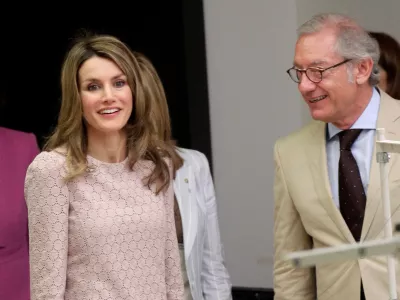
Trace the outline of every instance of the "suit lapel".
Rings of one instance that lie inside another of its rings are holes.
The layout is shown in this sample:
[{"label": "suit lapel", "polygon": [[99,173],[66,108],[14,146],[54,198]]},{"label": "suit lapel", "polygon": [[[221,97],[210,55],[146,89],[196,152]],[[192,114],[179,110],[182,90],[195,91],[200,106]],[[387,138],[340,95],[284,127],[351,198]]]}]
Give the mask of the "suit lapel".
[{"label": "suit lapel", "polygon": [[336,206],[334,202],[330,185],[328,174],[326,147],[326,124],[321,122],[316,122],[314,130],[310,130],[309,144],[307,153],[308,157],[308,161],[310,161],[311,174],[313,175],[314,185],[315,186],[318,198],[328,215],[337,226],[345,238],[351,242],[355,241],[343,218],[339,210]]},{"label": "suit lapel", "polygon": [[195,179],[193,175],[192,168],[189,164],[185,164],[176,172],[176,177],[174,181],[174,189],[181,215],[182,221],[184,238],[185,258],[187,259],[190,253],[193,246],[197,231],[198,213],[196,209],[196,199],[193,199],[194,195],[191,191],[195,191]]},{"label": "suit lapel", "polygon": [[[334,203],[328,176],[326,146],[326,124],[321,122],[315,122],[313,130],[309,131],[310,135],[308,138],[309,141],[307,151],[308,158],[318,198],[330,217],[340,230],[346,239],[350,242],[355,241],[342,216],[339,210]],[[380,193],[380,176],[379,165],[376,160],[376,147],[374,143],[374,148],[371,166],[369,182],[367,193],[367,202],[361,239],[364,240],[368,233],[379,206],[382,201]],[[396,121],[400,119],[399,112],[399,107],[395,104],[395,100],[391,98],[384,92],[380,90],[381,98],[377,127],[385,129],[385,137],[390,140],[400,140],[400,128]],[[391,168],[393,167],[394,159],[389,160],[389,181]]]},{"label": "suit lapel", "polygon": [[[367,203],[364,220],[362,234],[361,238],[363,239],[367,236],[380,203],[382,202],[380,183],[380,169],[376,159],[376,145],[374,142],[374,150],[371,165],[369,183],[367,193]],[[380,90],[381,98],[377,124],[377,128],[385,128],[385,138],[389,140],[399,140],[399,128],[396,128],[395,122],[399,117],[398,106],[394,105],[395,100],[390,98],[387,94]],[[393,166],[393,159],[390,159],[388,164],[389,174],[389,181],[390,179],[390,171]]]}]

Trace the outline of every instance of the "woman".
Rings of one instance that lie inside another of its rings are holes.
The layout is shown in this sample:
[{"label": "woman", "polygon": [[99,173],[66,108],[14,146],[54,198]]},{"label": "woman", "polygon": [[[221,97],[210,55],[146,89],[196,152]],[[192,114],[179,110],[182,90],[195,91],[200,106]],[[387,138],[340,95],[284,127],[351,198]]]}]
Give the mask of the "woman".
[{"label": "woman", "polygon": [[172,141],[158,139],[155,131],[162,131],[169,136],[169,128],[156,128],[152,125],[168,123],[159,112],[157,95],[152,92],[156,84],[145,72],[142,61],[124,44],[114,37],[102,35],[85,37],[76,42],[66,56],[61,73],[62,103],[57,127],[45,147],[46,151],[39,154],[28,169],[25,187],[29,214],[31,289],[31,300],[48,299],[56,300],[103,299],[111,300],[146,299],[182,299],[183,288],[173,211],[173,174],[175,169],[180,167],[181,161],[174,151]]},{"label": "woman", "polygon": [[201,300],[210,300],[214,299],[225,300],[232,299],[230,277],[224,263],[223,248],[221,243],[216,201],[213,183],[207,159],[203,153],[190,149],[178,148],[178,152],[184,161],[184,165],[178,170],[174,182],[174,188],[177,204],[175,207],[179,207],[179,211],[176,212],[176,221],[181,215],[183,232],[177,236],[182,250],[181,255],[184,264],[182,268],[183,277],[185,281],[185,291],[186,299]]},{"label": "woman", "polygon": [[380,68],[380,78],[379,87],[393,98],[396,99],[400,99],[400,45],[394,38],[387,34],[382,32],[369,32],[370,35],[377,40],[380,48],[380,58],[378,63]]},{"label": "woman", "polygon": [[[185,285],[185,300],[225,300],[232,299],[230,277],[224,264],[223,251],[220,236],[214,187],[207,158],[200,152],[193,150],[176,147],[178,155],[183,158],[184,164],[177,172],[174,182],[175,202],[175,218],[177,233],[181,256],[182,272]],[[152,91],[157,95],[159,111],[164,117],[157,120],[169,120],[168,108],[165,93],[160,79],[150,61],[143,57],[143,66],[147,68],[146,75],[150,75],[157,84]],[[169,131],[158,131],[161,140],[169,141]],[[169,128],[169,124],[158,124],[154,123],[153,128]]]},{"label": "woman", "polygon": [[24,198],[24,182],[27,168],[39,152],[36,137],[32,134],[0,127],[0,299],[15,300],[24,300],[29,299],[29,278],[28,231],[27,210]]}]

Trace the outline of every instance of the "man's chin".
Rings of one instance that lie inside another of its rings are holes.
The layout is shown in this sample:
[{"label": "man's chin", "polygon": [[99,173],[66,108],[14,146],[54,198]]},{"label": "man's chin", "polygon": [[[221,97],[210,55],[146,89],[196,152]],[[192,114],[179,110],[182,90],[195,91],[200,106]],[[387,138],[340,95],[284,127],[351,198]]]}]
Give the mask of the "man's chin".
[{"label": "man's chin", "polygon": [[331,122],[332,116],[328,113],[325,111],[321,109],[310,109],[310,112],[312,119],[319,121],[325,122],[327,123]]}]

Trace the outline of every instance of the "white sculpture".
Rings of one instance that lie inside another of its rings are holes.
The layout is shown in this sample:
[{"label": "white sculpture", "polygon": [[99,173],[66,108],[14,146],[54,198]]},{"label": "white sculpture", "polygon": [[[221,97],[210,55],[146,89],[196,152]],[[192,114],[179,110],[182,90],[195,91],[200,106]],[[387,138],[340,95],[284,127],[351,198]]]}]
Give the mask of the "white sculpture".
[{"label": "white sculpture", "polygon": [[[289,253],[284,257],[296,267],[311,267],[323,263],[328,263],[346,260],[358,259],[369,256],[387,255],[387,265],[389,281],[389,289],[391,300],[397,300],[395,265],[395,255],[400,253],[400,236],[393,236],[393,232],[391,218],[390,197],[388,179],[388,163],[390,159],[390,153],[400,153],[400,141],[385,140],[384,129],[377,129],[376,147],[377,161],[380,165],[381,192],[383,203],[383,210],[385,223],[384,234],[385,238],[381,240],[369,241],[351,244],[347,244],[334,247],[314,249]],[[400,232],[400,224],[395,229]]]}]

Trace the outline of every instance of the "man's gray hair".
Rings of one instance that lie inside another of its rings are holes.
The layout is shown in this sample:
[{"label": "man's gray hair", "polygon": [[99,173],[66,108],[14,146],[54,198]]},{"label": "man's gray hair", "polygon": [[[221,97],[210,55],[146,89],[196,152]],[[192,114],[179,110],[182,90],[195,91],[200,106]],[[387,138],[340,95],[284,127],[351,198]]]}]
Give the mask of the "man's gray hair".
[{"label": "man's gray hair", "polygon": [[324,13],[316,15],[299,27],[297,33],[300,38],[302,35],[315,33],[327,28],[330,28],[336,31],[337,37],[335,48],[336,53],[340,55],[345,59],[350,59],[353,61],[357,62],[366,58],[371,58],[373,61],[373,68],[369,80],[370,85],[374,86],[379,83],[379,72],[378,63],[380,55],[379,46],[376,40],[371,37],[366,30],[361,27],[356,21],[345,15]]}]

